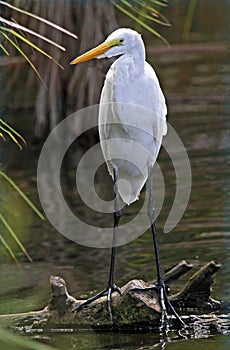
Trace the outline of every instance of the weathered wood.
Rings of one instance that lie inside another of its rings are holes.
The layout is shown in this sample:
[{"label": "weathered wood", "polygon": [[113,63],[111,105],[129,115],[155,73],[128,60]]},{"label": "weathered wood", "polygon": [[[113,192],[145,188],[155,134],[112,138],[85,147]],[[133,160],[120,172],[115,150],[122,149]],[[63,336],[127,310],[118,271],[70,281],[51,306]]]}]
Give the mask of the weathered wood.
[{"label": "weathered wood", "polygon": [[198,309],[218,310],[222,304],[220,302],[215,300],[211,298],[211,287],[213,283],[212,277],[221,267],[221,265],[211,261],[200,269],[190,278],[188,282],[184,287],[178,294],[173,296],[171,300],[177,307],[182,308],[193,309],[200,310]]},{"label": "weathered wood", "polygon": [[[60,329],[72,327],[70,329],[117,329],[121,330],[128,329],[152,329],[159,326],[161,312],[156,285],[152,283],[147,283],[141,280],[133,280],[124,285],[121,289],[122,296],[115,292],[112,296],[113,321],[110,320],[106,307],[106,297],[102,297],[78,311],[72,312],[73,308],[82,303],[83,300],[76,299],[68,293],[66,283],[63,278],[56,276],[50,276],[51,292],[51,299],[49,305],[40,311],[21,314],[4,315],[0,316],[0,321],[4,320],[8,322],[32,329]],[[221,303],[211,298],[211,286],[213,282],[212,275],[219,270],[220,265],[210,262],[204,266],[191,277],[188,282],[180,292],[170,297],[172,303],[179,313],[183,307],[183,311],[187,310],[196,309],[201,313],[208,310],[221,310]],[[182,261],[167,272],[164,277],[167,285],[171,284],[185,273],[190,270],[192,266]],[[186,322],[190,322],[189,316],[183,316]],[[176,324],[176,320],[173,316],[170,320]]]},{"label": "weathered wood", "polygon": [[193,266],[192,264],[188,264],[184,259],[177,264],[166,271],[164,275],[164,279],[165,285],[169,287],[170,285],[181,277],[189,271]]}]

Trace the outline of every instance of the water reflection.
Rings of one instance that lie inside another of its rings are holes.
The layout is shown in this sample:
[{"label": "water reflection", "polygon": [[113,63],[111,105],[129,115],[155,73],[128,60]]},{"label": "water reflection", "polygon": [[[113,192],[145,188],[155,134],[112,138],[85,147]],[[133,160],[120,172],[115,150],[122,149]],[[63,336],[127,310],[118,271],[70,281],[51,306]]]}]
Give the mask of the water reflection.
[{"label": "water reflection", "polygon": [[[160,350],[166,348],[165,341],[158,336],[150,333],[144,333],[146,334],[138,333],[134,334],[130,333],[102,333],[90,332],[88,333],[78,333],[75,335],[68,334],[68,336],[64,335],[61,336],[59,335],[52,337],[52,345],[67,349],[85,349],[89,350],[106,349],[128,349],[132,350],[145,349],[156,349]],[[49,341],[45,340],[44,342],[49,344]]]},{"label": "water reflection", "polygon": [[150,333],[111,333],[82,332],[74,334],[52,334],[52,338],[48,335],[37,336],[34,338],[48,345],[67,350],[71,349],[92,350],[106,349],[121,350],[155,350],[153,349],[162,350],[184,350],[186,345],[186,350],[193,349],[195,345],[200,350],[214,349],[223,350],[227,350],[229,345],[229,340],[227,337],[223,337],[216,335],[209,338],[210,335],[203,333],[198,339],[195,335],[188,338],[177,333],[171,334],[165,337]]}]

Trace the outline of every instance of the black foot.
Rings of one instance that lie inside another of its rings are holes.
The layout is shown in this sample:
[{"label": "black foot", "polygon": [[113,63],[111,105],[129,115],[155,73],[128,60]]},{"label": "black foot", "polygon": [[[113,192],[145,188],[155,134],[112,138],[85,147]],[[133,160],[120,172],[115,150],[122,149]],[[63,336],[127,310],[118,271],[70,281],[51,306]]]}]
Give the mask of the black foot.
[{"label": "black foot", "polygon": [[100,298],[104,296],[107,296],[107,308],[111,321],[113,317],[111,305],[111,297],[113,292],[118,292],[121,296],[122,294],[122,293],[121,289],[114,284],[111,286],[109,286],[105,289],[94,296],[88,299],[73,309],[72,312],[81,310],[83,308],[89,304]]},{"label": "black foot", "polygon": [[169,322],[168,317],[167,310],[171,311],[171,312],[176,318],[180,323],[182,327],[187,327],[183,320],[180,317],[171,303],[167,294],[165,285],[163,283],[157,285],[157,289],[159,294],[159,298],[162,312],[161,321],[161,325],[160,330],[164,332],[165,332],[169,331],[170,327],[169,326]]}]

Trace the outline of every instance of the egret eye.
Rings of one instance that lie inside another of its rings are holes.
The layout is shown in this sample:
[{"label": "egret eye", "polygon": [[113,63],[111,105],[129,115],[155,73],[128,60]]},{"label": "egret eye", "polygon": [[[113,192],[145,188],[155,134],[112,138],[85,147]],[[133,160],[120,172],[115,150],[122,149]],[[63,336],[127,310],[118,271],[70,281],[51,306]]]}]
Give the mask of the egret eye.
[{"label": "egret eye", "polygon": [[114,46],[123,46],[124,38],[118,38],[120,39],[115,39],[114,42]]},{"label": "egret eye", "polygon": [[122,46],[124,41],[124,39],[122,38],[118,38],[120,39],[114,39],[109,42],[110,46],[111,47]]}]

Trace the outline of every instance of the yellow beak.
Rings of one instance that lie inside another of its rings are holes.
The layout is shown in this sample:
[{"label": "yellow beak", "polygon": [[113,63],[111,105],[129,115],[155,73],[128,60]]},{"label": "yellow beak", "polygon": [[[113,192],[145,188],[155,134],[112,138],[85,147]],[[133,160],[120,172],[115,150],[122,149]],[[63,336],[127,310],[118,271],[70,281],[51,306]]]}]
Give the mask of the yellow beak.
[{"label": "yellow beak", "polygon": [[90,60],[97,57],[98,56],[102,54],[103,54],[110,49],[112,45],[111,42],[103,42],[103,43],[85,53],[79,56],[69,63],[72,64],[70,65],[76,64]]}]

